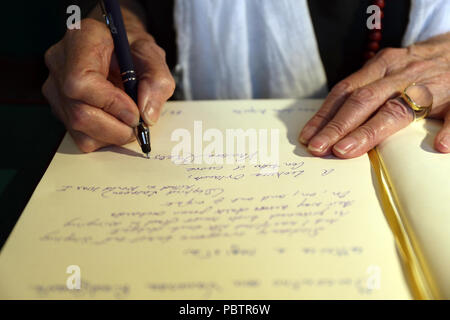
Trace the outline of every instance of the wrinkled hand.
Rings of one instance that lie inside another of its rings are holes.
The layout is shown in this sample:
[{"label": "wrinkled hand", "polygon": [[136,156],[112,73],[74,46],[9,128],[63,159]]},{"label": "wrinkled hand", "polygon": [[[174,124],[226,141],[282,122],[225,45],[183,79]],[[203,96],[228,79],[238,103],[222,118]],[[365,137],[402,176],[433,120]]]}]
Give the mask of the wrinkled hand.
[{"label": "wrinkled hand", "polygon": [[110,33],[105,24],[90,18],[82,20],[80,30],[68,30],[63,39],[48,50],[45,55],[45,60],[50,72],[49,76],[42,88],[43,93],[50,103],[52,110],[64,124],[81,150],[85,152],[90,152],[107,145],[122,145],[135,139],[133,129],[138,123],[140,113],[148,126],[157,121],[163,104],[173,94],[175,83],[166,64],[164,51],[157,46],[153,38],[143,30],[136,31],[128,34],[136,71],[139,78],[138,95],[138,108],[134,102],[123,90],[118,64],[113,53],[113,41]]},{"label": "wrinkled hand", "polygon": [[435,118],[444,119],[444,125],[435,138],[434,146],[436,150],[445,153],[450,152],[450,32],[406,48],[396,49],[391,48],[383,50],[377,55],[366,63],[363,68],[340,82],[333,88],[320,109],[308,122],[300,133],[299,140],[302,144],[307,144],[309,150],[313,155],[320,156],[329,155],[332,151],[338,158],[350,158],[357,157],[365,153],[377,145],[389,136],[407,126],[414,118],[413,112],[402,100],[397,98],[402,90],[413,82],[426,86],[433,95],[433,107],[429,116]]}]

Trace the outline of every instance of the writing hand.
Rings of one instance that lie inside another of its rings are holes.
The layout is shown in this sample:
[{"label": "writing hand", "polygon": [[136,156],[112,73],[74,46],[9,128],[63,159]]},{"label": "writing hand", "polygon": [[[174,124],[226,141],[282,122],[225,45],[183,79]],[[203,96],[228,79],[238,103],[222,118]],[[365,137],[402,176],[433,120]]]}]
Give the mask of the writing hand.
[{"label": "writing hand", "polygon": [[165,61],[165,53],[145,30],[134,29],[129,35],[131,49],[137,74],[139,78],[138,97],[138,108],[134,102],[123,90],[118,64],[113,52],[114,48],[113,41],[109,30],[105,24],[94,19],[89,18],[81,21],[81,30],[68,30],[63,39],[48,50],[45,55],[45,60],[50,72],[48,78],[42,88],[43,93],[48,100],[54,113],[64,124],[78,146],[84,152],[90,152],[108,145],[123,145],[135,139],[133,129],[138,123],[140,113],[147,125],[152,125],[157,121],[163,104],[173,93],[175,84]]}]

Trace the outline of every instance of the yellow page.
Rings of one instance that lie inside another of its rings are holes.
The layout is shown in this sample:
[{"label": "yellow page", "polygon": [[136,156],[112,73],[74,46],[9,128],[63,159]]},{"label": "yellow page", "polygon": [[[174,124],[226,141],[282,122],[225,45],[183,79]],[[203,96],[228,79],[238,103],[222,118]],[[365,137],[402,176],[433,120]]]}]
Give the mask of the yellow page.
[{"label": "yellow page", "polygon": [[[136,142],[123,147],[111,147],[89,154],[81,154],[69,136],[65,137],[53,160],[0,254],[0,298],[72,298],[225,299],[314,299],[318,298],[401,299],[411,298],[401,267],[394,241],[376,196],[367,155],[353,160],[340,160],[330,156],[324,159],[312,157],[297,141],[299,130],[321,104],[318,100],[263,100],[259,101],[212,101],[167,103],[160,121],[152,130],[152,151],[150,160],[142,157]],[[231,142],[226,136],[226,129],[256,130],[258,147],[257,153],[249,147],[245,153],[225,149]],[[183,139],[171,141],[187,133],[191,135],[192,157],[171,157]],[[184,164],[174,164],[173,159],[184,160]],[[221,133],[224,152],[220,152]],[[221,158],[231,162],[220,164]],[[190,158],[199,163],[188,163]],[[213,160],[219,163],[204,163]]]},{"label": "yellow page", "polygon": [[450,155],[440,153],[434,150],[434,137],[443,124],[434,120],[416,122],[389,138],[378,147],[378,151],[388,172],[395,193],[398,199],[398,204],[401,218],[409,229],[411,240],[421,254],[420,261],[431,278],[431,287],[436,286],[437,297],[450,299],[450,277],[449,273],[450,257]]}]

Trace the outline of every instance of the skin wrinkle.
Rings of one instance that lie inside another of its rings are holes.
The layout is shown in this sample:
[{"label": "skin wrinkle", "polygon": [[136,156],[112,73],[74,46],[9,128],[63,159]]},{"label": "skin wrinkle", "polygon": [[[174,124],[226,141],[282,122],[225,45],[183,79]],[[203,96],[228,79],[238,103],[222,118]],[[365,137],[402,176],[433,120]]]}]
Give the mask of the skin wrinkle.
[{"label": "skin wrinkle", "polygon": [[[421,43],[416,44],[404,49],[385,49],[372,59],[360,70],[343,81],[351,81],[356,75],[360,74],[362,78],[371,76],[370,68],[385,70],[384,76],[379,79],[389,79],[387,85],[375,87],[371,84],[360,87],[375,88],[372,92],[366,92],[362,89],[356,89],[357,100],[354,94],[350,96],[324,128],[313,136],[299,139],[303,143],[307,144],[312,155],[323,156],[332,152],[337,156],[343,158],[349,158],[362,155],[390,135],[406,126],[412,121],[413,115],[409,107],[395,99],[401,91],[413,82],[426,86],[433,93],[434,103],[430,116],[442,118],[450,112],[450,91],[448,87],[450,82],[450,66],[448,62],[450,54],[450,32]],[[450,150],[439,144],[440,135],[446,135],[448,125],[447,121],[436,137],[435,148],[442,152],[450,152]],[[321,118],[326,118],[323,113],[328,111],[330,101],[337,100],[333,94],[329,96],[319,112]],[[367,102],[374,97],[379,96],[380,92],[389,93],[389,97],[385,103]],[[316,116],[306,124],[302,132],[308,132],[310,126],[314,126],[317,121]],[[348,125],[343,119],[347,119],[358,121],[357,126]],[[348,144],[353,140],[347,138],[357,139],[357,146]],[[357,118],[358,111],[362,110],[363,117]],[[322,149],[318,148],[319,144],[328,146]],[[372,109],[376,113],[370,116]]]}]

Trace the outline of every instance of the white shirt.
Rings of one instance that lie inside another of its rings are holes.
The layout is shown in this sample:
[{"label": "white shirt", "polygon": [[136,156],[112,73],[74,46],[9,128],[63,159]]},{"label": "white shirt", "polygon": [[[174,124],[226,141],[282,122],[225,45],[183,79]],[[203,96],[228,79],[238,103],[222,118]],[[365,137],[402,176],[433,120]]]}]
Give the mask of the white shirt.
[{"label": "white shirt", "polygon": [[[306,0],[176,0],[175,9],[179,67],[182,73],[182,88],[185,99],[244,99],[267,98],[303,98],[324,97],[327,92],[327,83],[316,40]],[[435,35],[450,31],[450,0],[412,0],[409,21],[402,43],[407,46],[415,42],[425,40]]]}]

